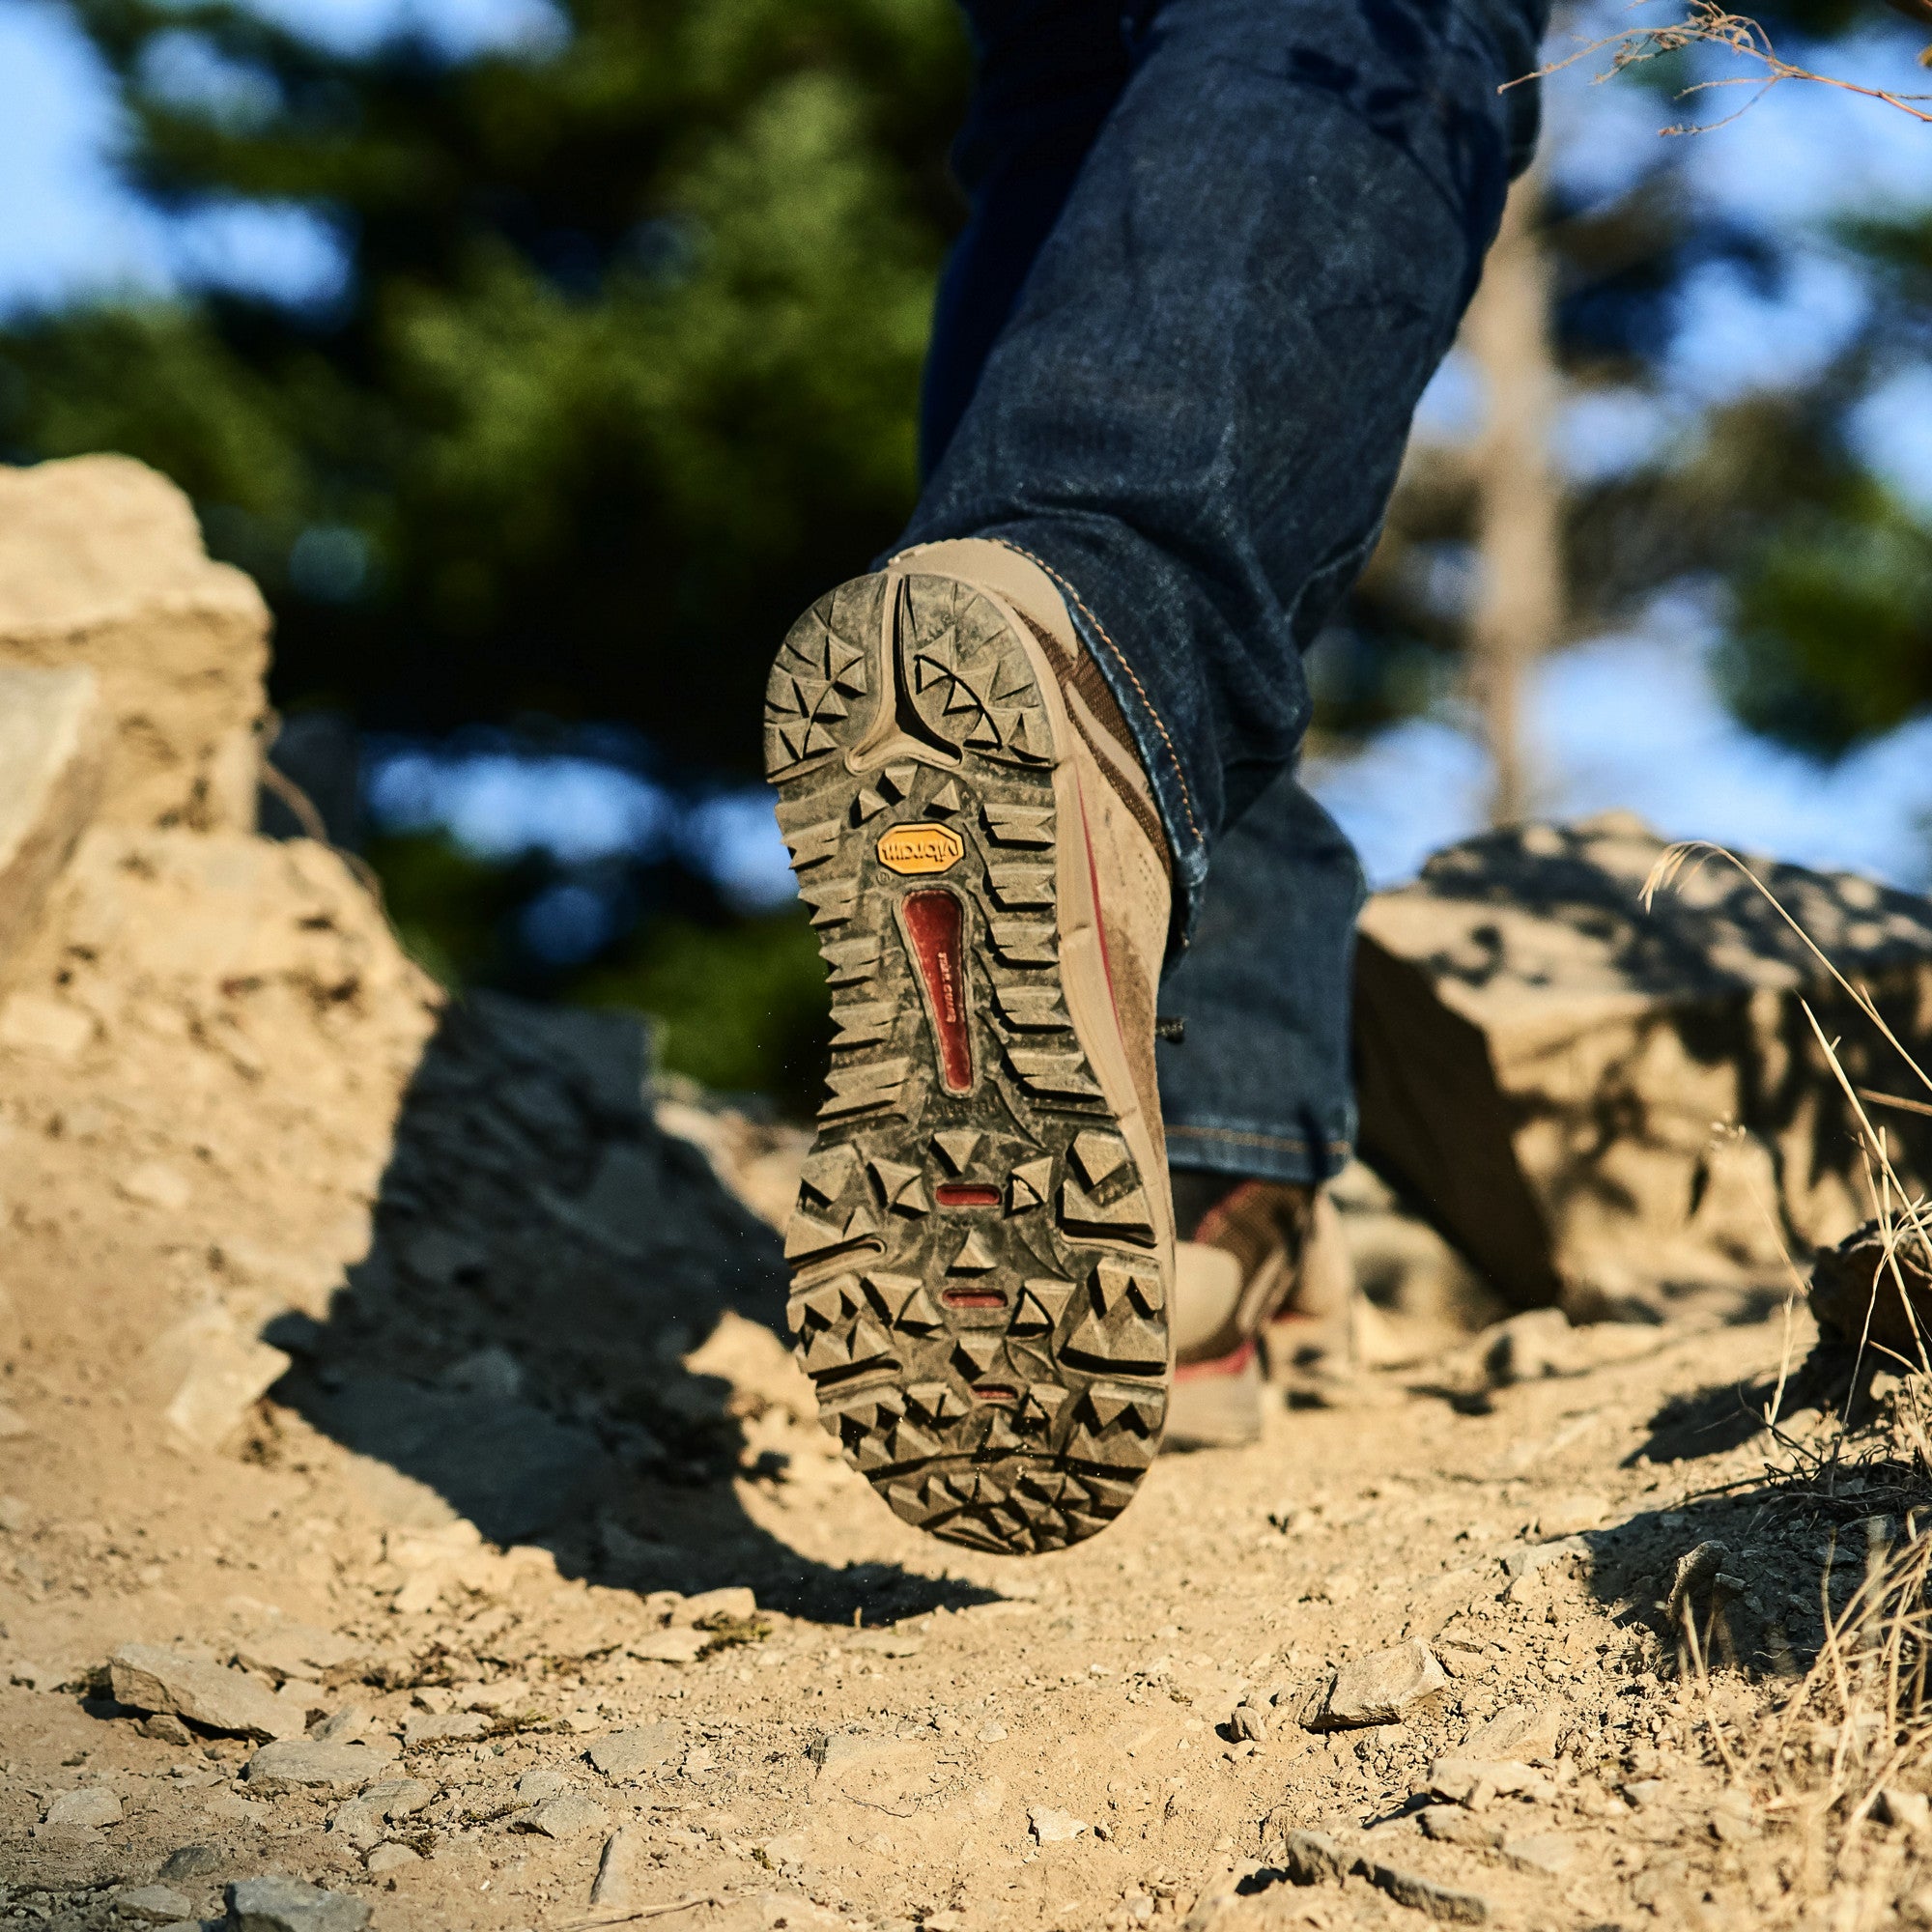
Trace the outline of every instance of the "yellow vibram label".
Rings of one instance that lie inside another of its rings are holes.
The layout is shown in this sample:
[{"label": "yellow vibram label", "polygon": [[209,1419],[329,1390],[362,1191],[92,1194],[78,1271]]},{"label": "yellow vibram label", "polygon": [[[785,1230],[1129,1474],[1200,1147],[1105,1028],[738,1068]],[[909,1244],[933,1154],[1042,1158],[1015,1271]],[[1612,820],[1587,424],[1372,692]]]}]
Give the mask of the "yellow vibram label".
[{"label": "yellow vibram label", "polygon": [[891,871],[904,875],[937,874],[947,871],[962,858],[965,848],[961,835],[944,824],[917,821],[891,827],[880,837],[876,849],[879,862]]}]

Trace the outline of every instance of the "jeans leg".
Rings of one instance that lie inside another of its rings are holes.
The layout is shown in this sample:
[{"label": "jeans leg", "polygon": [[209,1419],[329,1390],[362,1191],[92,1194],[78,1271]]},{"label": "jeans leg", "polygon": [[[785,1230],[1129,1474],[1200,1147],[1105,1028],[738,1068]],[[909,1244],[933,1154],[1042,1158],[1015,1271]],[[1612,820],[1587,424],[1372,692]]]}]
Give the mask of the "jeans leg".
[{"label": "jeans leg", "polygon": [[1293,759],[1309,715],[1300,653],[1368,556],[1396,473],[1414,403],[1451,340],[1497,222],[1509,177],[1534,134],[1534,89],[1496,90],[1532,70],[1548,0],[1164,0],[1133,38],[1130,77],[1096,136],[1001,330],[904,540],[996,536],[1027,550],[1056,575],[1145,754],[1176,857],[1180,934],[1196,918],[1210,846]]},{"label": "jeans leg", "polygon": [[1293,1182],[1318,1183],[1341,1169],[1353,1148],[1355,1114],[1349,1057],[1350,982],[1355,920],[1367,891],[1359,864],[1344,833],[1287,769],[1220,840],[1192,947],[1162,981],[1161,1012],[1185,1021],[1184,1039],[1156,1046],[1160,1094],[1171,1166]]},{"label": "jeans leg", "polygon": [[1120,0],[963,0],[976,47],[977,71],[969,116],[952,153],[953,173],[969,201],[969,217],[941,275],[922,393],[920,452],[928,476],[946,452],[1034,262],[1062,212],[1080,167],[1131,73]]}]

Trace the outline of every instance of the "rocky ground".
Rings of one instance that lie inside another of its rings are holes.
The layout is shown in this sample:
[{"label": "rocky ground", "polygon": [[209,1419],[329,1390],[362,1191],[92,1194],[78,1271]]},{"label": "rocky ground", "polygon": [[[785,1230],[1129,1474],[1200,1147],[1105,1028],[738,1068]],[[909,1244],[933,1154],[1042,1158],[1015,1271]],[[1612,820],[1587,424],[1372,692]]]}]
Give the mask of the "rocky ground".
[{"label": "rocky ground", "polygon": [[1932,1830],[1914,1728],[1794,1688],[1864,1581],[1917,1547],[1916,1389],[1880,1377],[1841,1430],[1843,1387],[1783,1283],[1656,1292],[1647,1321],[1573,1329],[1559,1313],[1501,1314],[1363,1174],[1345,1190],[1366,1299],[1346,1341],[1291,1378],[1256,1449],[1163,1458],[1123,1520],[1076,1549],[1024,1564],[959,1552],[899,1525],[838,1459],[781,1342],[778,1241],[802,1142],[683,1092],[651,1091],[638,1026],[486,1001],[448,1009],[396,951],[373,902],[331,853],[223,832],[90,832],[0,1003],[0,1915],[63,1927],[205,1921],[242,1928],[833,1927],[1410,1926],[1425,1918],[1532,1927],[1932,1923]]}]

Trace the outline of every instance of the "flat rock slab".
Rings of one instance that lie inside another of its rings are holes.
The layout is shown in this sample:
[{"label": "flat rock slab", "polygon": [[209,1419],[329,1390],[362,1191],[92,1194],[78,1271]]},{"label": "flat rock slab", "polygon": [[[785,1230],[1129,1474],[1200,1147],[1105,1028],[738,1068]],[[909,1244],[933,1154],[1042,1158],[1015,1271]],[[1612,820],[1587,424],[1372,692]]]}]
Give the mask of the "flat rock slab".
[{"label": "flat rock slab", "polygon": [[0,667],[0,959],[11,953],[36,925],[49,889],[66,865],[99,803],[102,781],[105,738],[98,681],[86,668],[36,670]]},{"label": "flat rock slab", "polygon": [[1426,1644],[1416,1638],[1389,1650],[1374,1653],[1347,1663],[1340,1669],[1312,1727],[1319,1729],[1353,1728],[1399,1721],[1414,1705],[1447,1688],[1449,1678]]},{"label": "flat rock slab", "polygon": [[123,1817],[122,1802],[115,1793],[102,1787],[91,1787],[60,1794],[50,1801],[43,1821],[48,1825],[89,1828],[100,1828],[120,1823]]},{"label": "flat rock slab", "polygon": [[1492,1914],[1490,1901],[1482,1894],[1461,1889],[1385,1862],[1364,1859],[1357,1865],[1362,1876],[1399,1903],[1443,1922],[1474,1924],[1487,1923]]},{"label": "flat rock slab", "polygon": [[858,1631],[841,1638],[839,1646],[844,1651],[901,1659],[918,1656],[924,1647],[923,1639],[914,1635],[887,1630]]},{"label": "flat rock slab", "polygon": [[1574,1839],[1555,1833],[1537,1833],[1507,1840],[1502,1847],[1505,1858],[1519,1868],[1550,1876],[1559,1876],[1576,1862],[1577,1848]]},{"label": "flat rock slab", "polygon": [[191,1903],[186,1896],[165,1885],[153,1885],[122,1890],[114,1895],[112,1902],[116,1915],[142,1922],[165,1924],[175,1924],[190,1920],[193,1915]]},{"label": "flat rock slab", "polygon": [[818,1767],[811,1792],[813,1802],[849,1801],[901,1817],[910,1815],[929,1790],[934,1755],[931,1739],[865,1732],[838,1732],[826,1737],[810,1753]]},{"label": "flat rock slab", "polygon": [[[197,1309],[161,1332],[149,1347],[149,1359],[156,1376],[164,1377],[174,1391],[163,1411],[168,1424],[183,1437],[211,1452],[219,1449],[238,1430],[257,1401],[288,1371],[292,1360],[285,1352],[242,1330],[219,1304]],[[151,1165],[125,1178],[120,1190],[128,1197],[173,1212],[186,1204],[188,1183],[183,1176]],[[182,1190],[179,1198],[170,1202],[170,1186]],[[274,1676],[309,1675],[277,1670]]]},{"label": "flat rock slab", "polygon": [[1088,1829],[1087,1823],[1062,1810],[1037,1805],[1029,1808],[1029,1822],[1033,1836],[1041,1845],[1070,1841],[1084,1834]]},{"label": "flat rock slab", "polygon": [[609,1836],[603,1849],[590,1896],[591,1905],[611,1909],[629,1910],[638,1904],[638,1877],[647,1850],[647,1835],[637,1826],[622,1826]]},{"label": "flat rock slab", "polygon": [[1428,1788],[1436,1796],[1459,1804],[1485,1804],[1490,1796],[1516,1795],[1543,1798],[1555,1794],[1556,1786],[1545,1774],[1526,1764],[1458,1756],[1439,1759],[1433,1764],[1428,1776]]},{"label": "flat rock slab", "polygon": [[267,1745],[250,1758],[242,1775],[251,1790],[266,1795],[304,1789],[337,1792],[358,1790],[380,1776],[390,1759],[366,1744],[319,1742],[304,1737],[286,1739]]},{"label": "flat rock slab", "polygon": [[520,1821],[525,1829],[554,1839],[564,1839],[606,1830],[610,1822],[609,1812],[582,1792],[569,1791],[548,1798],[536,1805]]},{"label": "flat rock slab", "polygon": [[277,1622],[252,1634],[237,1646],[236,1662],[243,1667],[282,1678],[321,1680],[361,1661],[368,1652],[367,1644],[317,1627],[292,1622]]},{"label": "flat rock slab", "polygon": [[757,1607],[753,1591],[746,1586],[725,1586],[701,1592],[686,1598],[672,1609],[669,1620],[672,1626],[702,1626],[720,1623],[744,1623],[755,1618]]},{"label": "flat rock slab", "polygon": [[606,1735],[591,1742],[586,1752],[593,1767],[614,1781],[632,1779],[668,1762],[683,1748],[683,1730],[676,1722],[663,1721]]},{"label": "flat rock slab", "polygon": [[271,1876],[238,1882],[225,1889],[228,1918],[225,1932],[361,1932],[371,1917],[371,1907],[361,1899],[313,1887],[291,1878]]},{"label": "flat rock slab", "polygon": [[216,1731],[270,1739],[300,1738],[306,1723],[300,1700],[284,1699],[249,1674],[161,1646],[127,1643],[116,1650],[109,1659],[111,1688],[118,1702],[145,1712],[171,1714]]}]

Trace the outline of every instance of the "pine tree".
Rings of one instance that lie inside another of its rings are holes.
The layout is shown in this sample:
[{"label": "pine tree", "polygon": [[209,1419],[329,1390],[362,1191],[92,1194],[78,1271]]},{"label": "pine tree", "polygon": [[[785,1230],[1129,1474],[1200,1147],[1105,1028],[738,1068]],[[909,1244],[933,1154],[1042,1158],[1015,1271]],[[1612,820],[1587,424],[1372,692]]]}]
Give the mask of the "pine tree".
[{"label": "pine tree", "polygon": [[[943,156],[966,78],[962,36],[949,0],[567,0],[556,45],[452,63],[417,42],[334,54],[220,0],[70,0],[118,79],[132,116],[132,179],[163,206],[240,196],[323,209],[345,240],[351,273],[340,299],[306,313],[231,295],[101,306],[39,318],[0,337],[0,452],[15,462],[110,446],[154,462],[190,491],[213,550],[257,576],[277,612],[277,695],[345,703],[368,723],[427,729],[526,713],[629,719],[688,757],[749,765],[769,651],[797,609],[892,540],[916,490],[915,400],[934,275],[954,213]],[[184,67],[215,82],[184,92]]]},{"label": "pine tree", "polygon": [[[1664,586],[1714,585],[1725,639],[1715,667],[1731,708],[1750,727],[1828,758],[1932,705],[1932,527],[1863,467],[1847,433],[1850,412],[1891,365],[1927,352],[1923,318],[1932,289],[1932,219],[1858,222],[1835,238],[1876,279],[1878,297],[1864,325],[1827,366],[1799,387],[1758,389],[1710,409],[1679,440],[1626,472],[1571,486],[1563,506],[1564,582],[1568,641],[1631,622]],[[1661,151],[1660,164],[1620,199],[1585,209],[1549,197],[1540,239],[1556,273],[1556,354],[1572,397],[1595,387],[1659,390],[1673,301],[1692,272],[1720,258],[1776,282],[1788,237],[1728,233],[1696,220],[1674,163],[1689,156],[1689,136]],[[1378,554],[1318,668],[1327,727],[1357,732],[1411,708],[1444,687],[1474,628],[1462,560],[1484,529],[1481,450],[1413,449]],[[1783,0],[1760,14],[1779,46],[1804,46],[1823,71],[1833,71],[1833,37],[1885,29],[1886,14],[1843,0]],[[1693,73],[1683,57],[1626,71],[1608,85],[1652,90],[1660,123],[1716,118],[1741,103],[1738,95],[1673,99]],[[1733,125],[1696,140],[1750,142],[1749,109]],[[1900,71],[1909,71],[1918,37],[1899,26]],[[1897,111],[1875,100],[1864,111],[1881,117]]]}]

